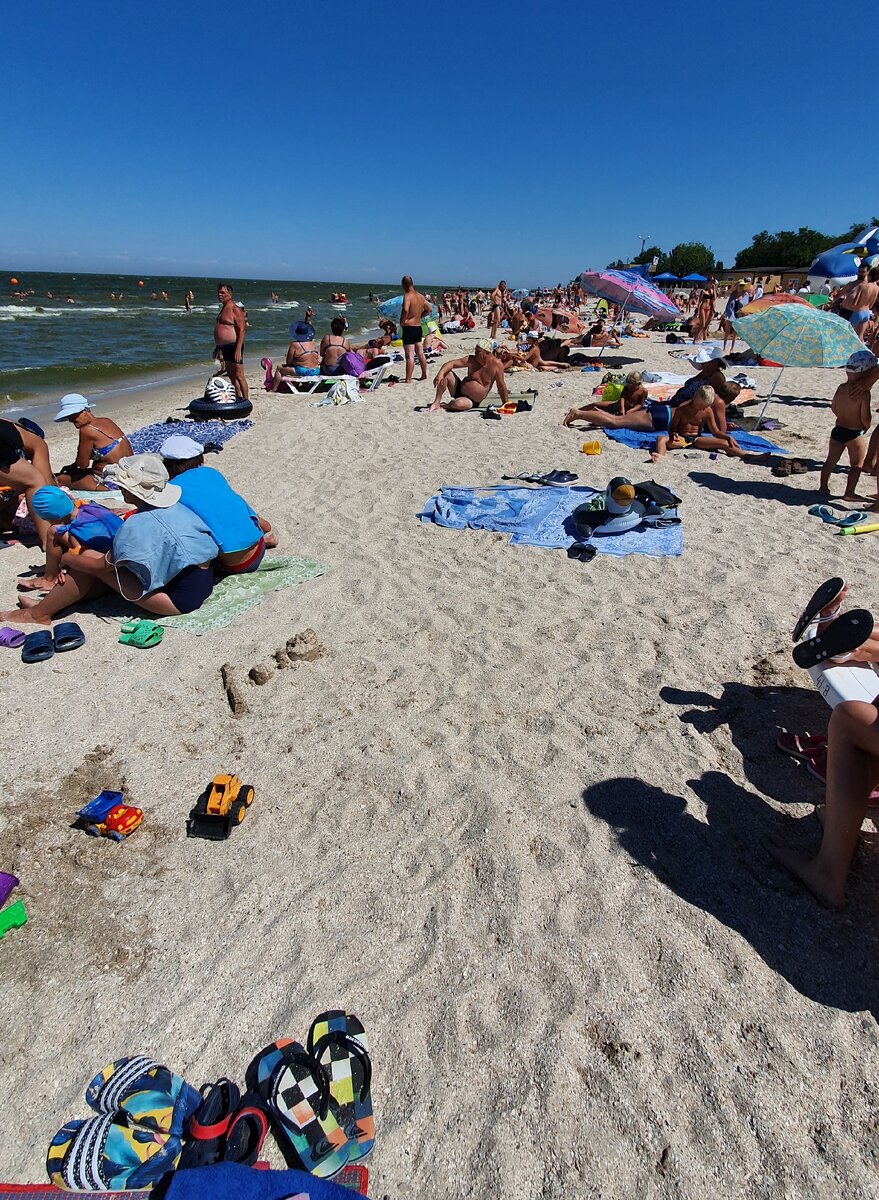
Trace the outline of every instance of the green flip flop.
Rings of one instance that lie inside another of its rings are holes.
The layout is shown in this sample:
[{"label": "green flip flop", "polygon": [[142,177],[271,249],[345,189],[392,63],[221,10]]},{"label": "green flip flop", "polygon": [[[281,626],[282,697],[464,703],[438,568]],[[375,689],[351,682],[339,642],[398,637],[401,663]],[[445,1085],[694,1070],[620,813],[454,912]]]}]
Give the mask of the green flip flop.
[{"label": "green flip flop", "polygon": [[159,644],[163,637],[164,631],[163,627],[149,620],[141,619],[125,623],[122,627],[119,639],[120,643],[134,646],[138,648],[151,648]]}]

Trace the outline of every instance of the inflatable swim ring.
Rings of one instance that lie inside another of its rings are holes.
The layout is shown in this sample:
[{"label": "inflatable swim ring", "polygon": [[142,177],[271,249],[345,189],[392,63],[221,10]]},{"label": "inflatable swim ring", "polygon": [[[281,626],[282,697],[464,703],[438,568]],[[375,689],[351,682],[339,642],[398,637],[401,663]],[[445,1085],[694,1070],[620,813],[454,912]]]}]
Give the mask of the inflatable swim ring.
[{"label": "inflatable swim ring", "polygon": [[197,398],[190,402],[188,409],[190,415],[200,420],[211,419],[234,420],[249,416],[252,412],[253,406],[249,400],[237,397],[231,401],[214,401],[203,398]]}]

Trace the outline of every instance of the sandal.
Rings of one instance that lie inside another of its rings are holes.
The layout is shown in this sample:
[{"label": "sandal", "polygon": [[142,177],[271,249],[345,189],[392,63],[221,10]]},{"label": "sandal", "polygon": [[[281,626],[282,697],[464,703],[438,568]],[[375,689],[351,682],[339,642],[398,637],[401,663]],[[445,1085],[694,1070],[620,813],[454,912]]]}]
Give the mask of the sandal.
[{"label": "sandal", "polygon": [[140,619],[126,622],[121,628],[121,632],[118,641],[123,644],[135,646],[137,648],[151,648],[159,644],[163,637],[164,631],[163,627],[149,620]]},{"label": "sandal", "polygon": [[86,637],[80,626],[75,622],[61,622],[54,628],[54,649],[57,654],[78,649],[86,643]]},{"label": "sandal", "polygon": [[595,546],[587,542],[574,541],[568,548],[566,552],[568,558],[584,562],[589,562],[596,556],[597,550]]},{"label": "sandal", "polygon": [[782,477],[787,477],[791,475],[792,471],[792,465],[787,459],[777,462],[772,468],[772,472],[773,476]]},{"label": "sandal", "polygon": [[70,1121],[56,1133],[48,1149],[46,1167],[49,1178],[55,1186],[66,1191],[110,1192],[149,1189],[175,1168],[181,1152],[182,1145],[179,1137],[146,1129],[129,1123],[124,1113],[112,1113],[81,1120]]},{"label": "sandal", "polygon": [[372,1071],[365,1030],[357,1017],[342,1010],[331,1010],[321,1014],[312,1022],[306,1044],[308,1051],[327,1073],[331,1095],[337,1106],[336,1118],[349,1139],[349,1163],[365,1158],[374,1146],[374,1119],[370,1087]]},{"label": "sandal", "polygon": [[795,459],[790,462],[791,474],[798,475],[808,473],[808,467],[799,460]]},{"label": "sandal", "polygon": [[223,1148],[221,1159],[252,1167],[256,1162],[269,1128],[268,1116],[257,1094],[253,1092],[246,1092],[230,1121]]},{"label": "sandal", "polygon": [[796,646],[793,651],[793,657],[796,664],[806,669],[851,653],[863,644],[871,635],[873,628],[873,616],[866,610],[852,610],[831,622],[824,631]]},{"label": "sandal", "polygon": [[0,647],[19,648],[24,644],[26,637],[25,632],[6,626],[0,629]]},{"label": "sandal", "polygon": [[810,599],[797,621],[791,635],[793,641],[799,641],[806,630],[813,622],[820,612],[838,599],[846,586],[845,581],[839,577],[831,577],[819,586]]},{"label": "sandal", "polygon": [[44,661],[52,657],[55,651],[51,630],[43,629],[26,635],[22,644],[21,655],[21,661],[30,664]]},{"label": "sandal", "polygon": [[225,1157],[224,1146],[231,1123],[240,1100],[239,1088],[228,1079],[222,1078],[215,1082],[203,1085],[200,1091],[202,1101],[199,1107],[189,1118],[187,1129],[189,1141],[185,1147],[179,1164],[180,1168],[195,1168],[221,1161]]},{"label": "sandal", "polygon": [[330,1085],[323,1067],[310,1056],[302,1045],[290,1039],[280,1039],[262,1050],[248,1070],[248,1083],[255,1086],[273,1121],[280,1146],[285,1153],[292,1151],[304,1169],[321,1178],[327,1178],[337,1173],[349,1160],[349,1142],[344,1130],[340,1127],[330,1103]]},{"label": "sandal", "polygon": [[819,751],[826,750],[827,744],[827,736],[813,735],[801,735],[784,731],[778,734],[776,741],[777,748],[795,758],[806,761],[814,757]]}]

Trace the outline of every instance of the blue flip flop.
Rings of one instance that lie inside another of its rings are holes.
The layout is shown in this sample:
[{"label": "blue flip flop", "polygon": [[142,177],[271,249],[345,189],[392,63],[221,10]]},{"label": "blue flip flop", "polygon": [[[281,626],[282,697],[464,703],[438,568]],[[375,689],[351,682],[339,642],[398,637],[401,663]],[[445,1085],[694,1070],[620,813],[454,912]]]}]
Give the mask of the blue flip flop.
[{"label": "blue flip flop", "polygon": [[85,644],[86,638],[80,626],[75,622],[61,622],[54,628],[54,652],[61,653],[77,649]]},{"label": "blue flip flop", "polygon": [[55,648],[51,630],[41,629],[26,636],[22,645],[21,656],[22,662],[30,664],[47,660],[55,654]]},{"label": "blue flip flop", "polygon": [[818,516],[823,522],[842,528],[846,528],[866,522],[870,519],[867,513],[860,511],[848,512],[844,516],[840,516],[829,506],[825,504],[811,506],[808,511],[810,515]]}]

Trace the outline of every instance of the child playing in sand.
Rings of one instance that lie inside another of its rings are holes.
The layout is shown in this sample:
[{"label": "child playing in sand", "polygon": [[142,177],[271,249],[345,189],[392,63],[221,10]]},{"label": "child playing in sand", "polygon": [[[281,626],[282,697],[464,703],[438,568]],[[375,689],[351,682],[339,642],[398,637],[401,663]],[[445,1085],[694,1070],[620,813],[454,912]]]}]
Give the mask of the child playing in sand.
[{"label": "child playing in sand", "polygon": [[713,451],[722,451],[729,457],[745,458],[746,454],[729,434],[722,432],[712,407],[715,401],[715,390],[707,385],[702,385],[695,392],[693,396],[673,409],[668,432],[657,435],[656,448],[651,454],[651,459],[656,462],[670,450],[694,447],[698,449]]},{"label": "child playing in sand", "polygon": [[[847,447],[850,465],[843,501],[858,501],[857,486],[865,462],[867,450],[863,435],[871,424],[870,402],[872,385],[879,379],[879,360],[871,351],[863,350],[853,354],[846,364],[846,380],[837,388],[832,401],[832,410],[837,421],[831,432],[827,456],[821,471],[818,493],[822,496],[830,498],[829,478],[843,452]],[[869,448],[874,451],[873,438]]]},{"label": "child playing in sand", "polygon": [[62,556],[68,551],[75,553],[88,549],[103,553],[110,549],[114,535],[123,524],[121,516],[98,504],[75,500],[66,492],[56,486],[43,486],[33,494],[34,513],[51,524],[46,544],[46,562],[44,574],[26,578],[19,582],[18,591],[49,591],[60,581]]}]

